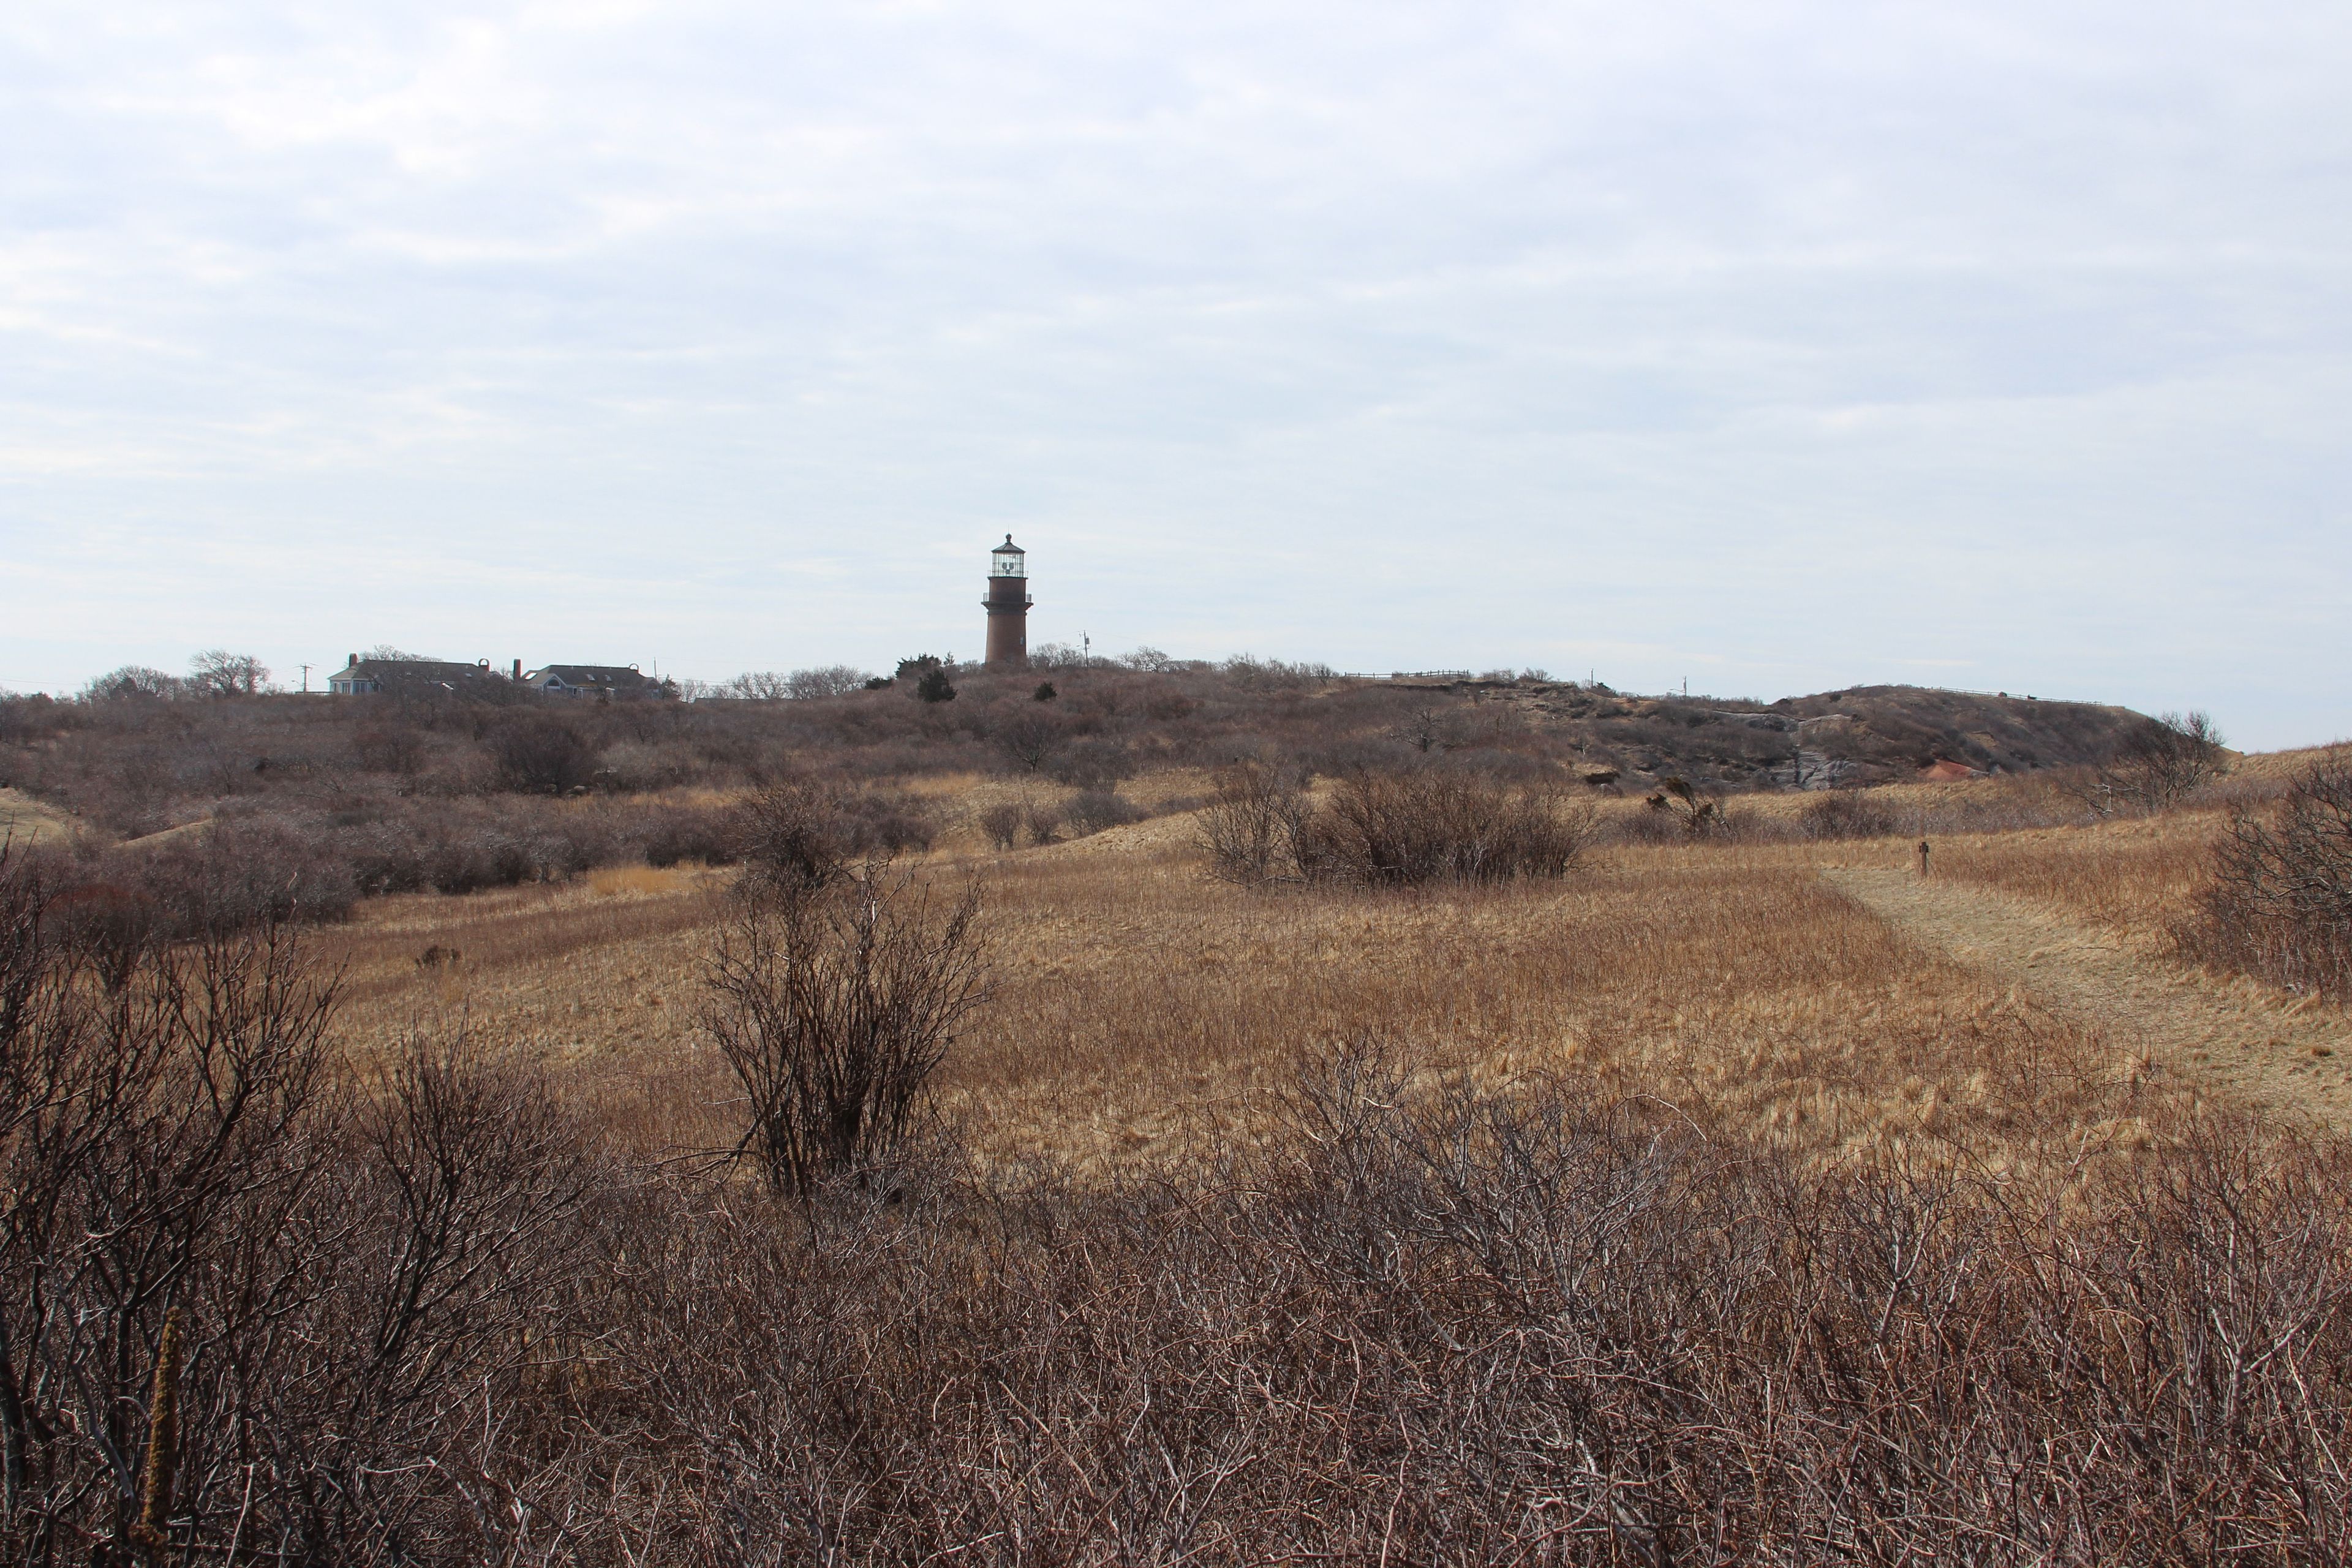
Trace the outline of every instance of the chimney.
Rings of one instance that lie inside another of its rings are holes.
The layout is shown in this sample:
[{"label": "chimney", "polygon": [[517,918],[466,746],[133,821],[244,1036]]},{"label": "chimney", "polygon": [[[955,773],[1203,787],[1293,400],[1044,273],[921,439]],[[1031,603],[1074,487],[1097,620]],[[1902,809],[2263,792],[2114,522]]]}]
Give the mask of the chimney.
[{"label": "chimney", "polygon": [[348,655],[347,668],[356,666],[359,661],[358,653],[354,652]]},{"label": "chimney", "polygon": [[522,661],[518,658],[513,660],[511,679],[518,683],[521,682],[523,672]]}]

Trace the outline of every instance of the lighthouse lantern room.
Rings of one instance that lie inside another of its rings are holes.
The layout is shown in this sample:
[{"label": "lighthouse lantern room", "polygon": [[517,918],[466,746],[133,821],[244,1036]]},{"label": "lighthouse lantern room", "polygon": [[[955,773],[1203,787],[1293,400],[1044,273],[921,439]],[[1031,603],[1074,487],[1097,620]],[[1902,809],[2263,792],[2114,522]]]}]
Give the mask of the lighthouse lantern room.
[{"label": "lighthouse lantern room", "polygon": [[1033,602],[1028,593],[1025,552],[1006,534],[1003,543],[992,550],[987,595],[983,601],[987,612],[986,664],[993,668],[1019,668],[1026,664],[1025,614]]}]

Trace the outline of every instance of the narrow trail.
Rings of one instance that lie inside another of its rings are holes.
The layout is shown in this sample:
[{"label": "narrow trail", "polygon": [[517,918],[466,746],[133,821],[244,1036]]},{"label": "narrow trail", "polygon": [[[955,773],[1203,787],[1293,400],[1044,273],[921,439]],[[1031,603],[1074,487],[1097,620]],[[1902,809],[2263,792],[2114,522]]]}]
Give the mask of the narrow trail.
[{"label": "narrow trail", "polygon": [[2058,1013],[2098,1027],[2118,1047],[2144,1052],[2186,1078],[2202,1080],[2245,1102],[2314,1117],[2338,1129],[2352,1129],[2352,1028],[2343,1014],[2305,1002],[2291,1002],[2250,984],[2218,984],[2139,952],[2116,933],[2083,924],[2053,909],[1968,883],[1922,878],[1906,868],[1823,868],[1824,879],[1916,942],[1999,976]]}]

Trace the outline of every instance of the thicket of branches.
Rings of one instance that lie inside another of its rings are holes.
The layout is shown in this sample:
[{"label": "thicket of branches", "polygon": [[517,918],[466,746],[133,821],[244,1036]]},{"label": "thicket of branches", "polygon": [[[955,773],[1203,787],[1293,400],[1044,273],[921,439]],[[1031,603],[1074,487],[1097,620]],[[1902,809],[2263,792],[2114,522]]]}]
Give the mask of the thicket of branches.
[{"label": "thicket of branches", "polygon": [[2163,811],[2180,805],[2220,775],[2227,761],[2222,736],[2207,713],[2194,710],[2185,715],[2169,712],[2129,725],[2110,755],[2103,762],[2068,775],[2074,795],[2098,816]]},{"label": "thicket of branches", "polygon": [[597,1159],[530,1081],[420,1040],[376,1089],[357,1088],[327,1047],[338,992],[278,922],[121,951],[58,921],[41,864],[0,851],[0,1550],[14,1563],[185,1562],[194,1552],[248,1562],[478,1561],[511,1455],[560,1438],[545,1423],[551,1346],[545,1336],[567,1262],[590,1240],[577,1220]]},{"label": "thicket of branches", "polygon": [[744,861],[707,966],[702,1025],[744,1090],[747,1126],[734,1153],[748,1157],[773,1192],[808,1199],[836,1180],[894,1190],[898,1171],[929,1130],[928,1084],[966,1021],[986,998],[976,884],[945,903],[889,864],[898,846],[847,808],[839,793],[806,780],[763,790],[742,808]]},{"label": "thicket of branches", "polygon": [[1409,886],[1438,881],[1486,882],[1566,874],[1591,835],[1591,808],[1565,797],[1563,784],[1548,778],[1515,782],[1472,770],[1420,764],[1386,769],[1356,766],[1331,780],[1318,799],[1309,795],[1310,773],[1297,762],[1252,760],[1222,771],[1196,832],[1213,876],[1246,887],[1278,881],[1343,881],[1372,886]]},{"label": "thicket of branches", "polygon": [[2296,989],[2343,997],[2352,995],[2352,763],[2336,760],[2322,763],[2294,779],[2282,800],[2268,809],[2237,811],[2216,850],[2212,877],[2200,897],[2198,911],[2177,934],[2189,954]]}]

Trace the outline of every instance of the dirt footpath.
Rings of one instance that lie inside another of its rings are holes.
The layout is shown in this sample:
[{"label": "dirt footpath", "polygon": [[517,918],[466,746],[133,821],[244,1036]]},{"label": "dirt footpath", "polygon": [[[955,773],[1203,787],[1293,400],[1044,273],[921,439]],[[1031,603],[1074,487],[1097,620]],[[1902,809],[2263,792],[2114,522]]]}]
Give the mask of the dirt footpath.
[{"label": "dirt footpath", "polygon": [[1823,878],[1912,940],[2003,978],[2053,1010],[2097,1027],[2119,1048],[2145,1053],[2182,1075],[2203,1079],[2245,1101],[2313,1115],[2340,1129],[2352,1129],[2352,1022],[2336,1010],[2285,998],[2250,983],[2217,982],[2182,969],[2109,931],[2081,924],[2058,911],[1980,887],[1922,877],[1908,869],[1828,868]]}]

